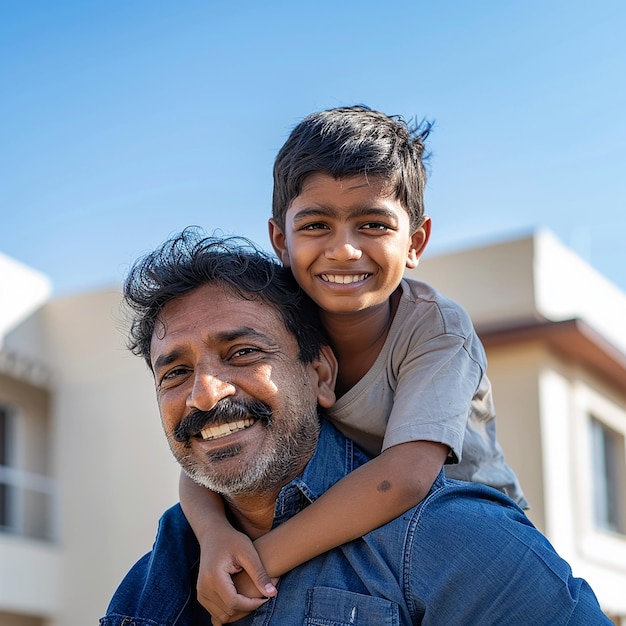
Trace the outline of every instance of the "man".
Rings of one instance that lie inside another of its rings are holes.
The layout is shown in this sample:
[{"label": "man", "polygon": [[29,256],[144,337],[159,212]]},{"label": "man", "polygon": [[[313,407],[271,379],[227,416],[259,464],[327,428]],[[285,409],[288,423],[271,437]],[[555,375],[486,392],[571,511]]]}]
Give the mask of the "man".
[{"label": "man", "polygon": [[[191,478],[222,495],[232,524],[255,540],[296,514],[368,458],[317,413],[333,405],[336,362],[317,324],[316,312],[286,272],[266,256],[233,240],[203,239],[188,229],[134,266],[125,284],[125,299],[133,311],[130,347],[144,357],[153,371],[163,426],[174,456]],[[573,577],[570,569],[511,499],[485,486],[448,480],[441,473],[424,501],[403,516],[357,540],[315,558],[282,577],[276,594],[238,624],[366,624],[609,624],[587,582]],[[136,564],[119,587],[100,625],[211,625],[211,618],[194,599],[199,547],[178,505],[164,514],[153,550]]]}]

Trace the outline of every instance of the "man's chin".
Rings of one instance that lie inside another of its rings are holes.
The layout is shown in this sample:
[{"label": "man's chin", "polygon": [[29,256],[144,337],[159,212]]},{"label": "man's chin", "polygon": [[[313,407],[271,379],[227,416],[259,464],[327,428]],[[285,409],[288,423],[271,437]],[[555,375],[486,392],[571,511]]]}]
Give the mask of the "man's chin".
[{"label": "man's chin", "polygon": [[243,458],[241,445],[233,444],[203,452],[204,458],[188,455],[178,461],[185,472],[193,481],[210,490],[223,495],[232,495],[256,493],[260,489],[266,489],[268,480],[268,459],[262,454],[257,454],[251,461]]},{"label": "man's chin", "polygon": [[242,450],[242,444],[232,444],[224,446],[205,452],[206,457],[209,462],[217,462],[226,461],[239,455]]}]

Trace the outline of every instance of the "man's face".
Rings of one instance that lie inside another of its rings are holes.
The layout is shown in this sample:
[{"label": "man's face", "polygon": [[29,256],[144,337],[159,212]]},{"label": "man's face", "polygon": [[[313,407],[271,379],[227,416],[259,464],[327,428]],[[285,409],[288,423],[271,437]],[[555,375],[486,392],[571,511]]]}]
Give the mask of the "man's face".
[{"label": "man's face", "polygon": [[151,343],[151,358],[162,422],[172,452],[183,468],[197,482],[224,495],[255,492],[273,492],[296,475],[308,461],[317,442],[318,423],[317,404],[332,405],[327,385],[320,374],[318,361],[306,366],[298,360],[297,342],[274,309],[262,301],[245,300],[220,285],[205,285],[184,296],[168,302],[161,312]]}]

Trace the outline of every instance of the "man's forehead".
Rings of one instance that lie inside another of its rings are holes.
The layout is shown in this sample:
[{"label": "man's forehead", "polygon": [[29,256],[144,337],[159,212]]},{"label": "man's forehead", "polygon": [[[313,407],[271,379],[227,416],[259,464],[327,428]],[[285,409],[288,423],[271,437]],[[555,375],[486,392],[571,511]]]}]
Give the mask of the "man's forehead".
[{"label": "man's forehead", "polygon": [[153,333],[152,342],[153,349],[158,345],[186,337],[191,338],[194,334],[201,333],[221,341],[227,341],[243,334],[261,336],[276,343],[285,341],[288,334],[282,317],[275,308],[257,295],[244,296],[231,289],[218,285],[203,285],[189,293],[171,300],[163,307]]}]

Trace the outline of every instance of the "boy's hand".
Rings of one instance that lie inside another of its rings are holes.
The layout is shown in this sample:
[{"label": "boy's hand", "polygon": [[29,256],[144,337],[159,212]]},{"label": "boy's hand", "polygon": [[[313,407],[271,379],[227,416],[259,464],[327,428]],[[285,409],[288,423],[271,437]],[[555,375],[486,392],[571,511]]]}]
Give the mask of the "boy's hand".
[{"label": "boy's hand", "polygon": [[[256,598],[259,592],[255,584],[245,570],[233,575],[233,581],[240,598]],[[226,619],[221,621],[212,615],[212,626],[221,626],[226,623],[230,623],[241,619],[251,612],[248,610],[236,610]],[[266,601],[270,595],[275,595],[275,593],[266,593],[264,598],[260,599],[260,604],[256,608]],[[279,579],[272,579],[273,584],[277,583]]]},{"label": "boy's hand", "polygon": [[[239,619],[260,606],[270,597],[276,594],[276,590],[263,565],[249,537],[224,524],[218,533],[216,528],[209,539],[201,547],[201,554],[197,588],[198,602],[211,614],[213,626],[218,626]],[[242,592],[237,591],[232,576],[239,573],[242,580]]]}]

